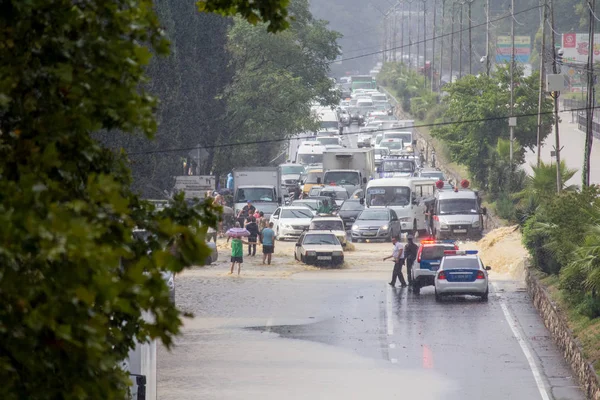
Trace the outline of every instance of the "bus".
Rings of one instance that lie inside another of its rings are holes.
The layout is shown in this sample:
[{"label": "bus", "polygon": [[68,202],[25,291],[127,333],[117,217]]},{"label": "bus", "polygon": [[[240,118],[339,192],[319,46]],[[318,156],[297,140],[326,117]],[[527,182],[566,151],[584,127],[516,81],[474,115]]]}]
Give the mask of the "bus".
[{"label": "bus", "polygon": [[351,90],[362,89],[377,89],[377,86],[375,78],[368,75],[357,75],[351,77]]}]

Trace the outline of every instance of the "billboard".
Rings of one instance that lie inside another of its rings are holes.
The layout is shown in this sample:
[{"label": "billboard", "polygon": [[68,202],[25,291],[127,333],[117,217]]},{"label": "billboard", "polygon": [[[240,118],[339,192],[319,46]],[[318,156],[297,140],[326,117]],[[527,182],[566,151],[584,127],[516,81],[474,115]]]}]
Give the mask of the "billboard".
[{"label": "billboard", "polygon": [[215,176],[201,176],[193,175],[191,176],[175,176],[175,182],[174,191],[177,192],[182,191],[186,194],[183,196],[187,199],[197,198],[204,199],[207,191],[215,189]]},{"label": "billboard", "polygon": [[[583,34],[577,33],[566,33],[562,35],[563,62],[568,63],[587,63],[589,46],[588,35],[587,33]],[[600,61],[600,34],[594,34],[594,62]]]},{"label": "billboard", "polygon": [[[522,63],[529,63],[531,52],[531,38],[528,36],[515,36],[514,38],[515,62]],[[510,36],[500,36],[497,38],[496,53],[496,62],[499,63],[510,62],[512,53],[512,42]]]}]

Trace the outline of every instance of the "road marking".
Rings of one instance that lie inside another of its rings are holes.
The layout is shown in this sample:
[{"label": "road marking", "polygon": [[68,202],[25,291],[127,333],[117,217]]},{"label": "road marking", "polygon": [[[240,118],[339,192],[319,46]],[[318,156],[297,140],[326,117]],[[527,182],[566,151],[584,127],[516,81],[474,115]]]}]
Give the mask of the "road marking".
[{"label": "road marking", "polygon": [[[534,377],[538,390],[543,400],[550,400],[550,397],[547,392],[541,374],[529,347],[529,346],[517,327],[517,322],[516,318],[512,316],[505,302],[501,300],[500,304],[506,320],[522,350],[527,360]],[[492,285],[497,293],[498,289],[497,287],[493,282]]]},{"label": "road marking", "polygon": [[393,296],[392,295],[392,287],[386,284],[387,291],[386,296],[386,315],[387,329],[387,333],[390,337],[394,333],[393,326],[393,319],[392,312],[393,314],[392,300]]}]

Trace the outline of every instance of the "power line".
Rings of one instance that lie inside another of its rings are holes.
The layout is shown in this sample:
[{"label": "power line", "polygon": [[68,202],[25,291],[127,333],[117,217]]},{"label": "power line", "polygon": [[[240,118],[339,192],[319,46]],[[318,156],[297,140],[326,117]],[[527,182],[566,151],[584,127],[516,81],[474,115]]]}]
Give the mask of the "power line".
[{"label": "power line", "polygon": [[[316,136],[314,135],[300,137],[269,139],[243,142],[211,145],[199,147],[198,146],[181,148],[165,149],[126,153],[130,156],[144,155],[195,150],[202,149],[212,149],[251,145],[264,144],[282,142],[294,139],[298,140],[307,139],[311,139]],[[459,121],[440,122],[427,124],[414,125],[406,128],[412,128],[410,129],[429,127],[434,127],[469,124],[502,120],[506,120],[512,116],[508,115],[505,116]],[[394,127],[390,128],[369,130],[368,133],[374,134],[379,132],[396,131],[405,129],[401,127]],[[512,115],[515,117],[520,118],[537,116],[539,114],[537,113],[520,114]],[[567,112],[584,111],[589,108],[585,107],[583,108],[565,109],[559,112]],[[350,136],[365,133],[363,132],[354,132],[341,135],[343,136]],[[552,115],[554,111],[540,113],[542,115]],[[600,108],[600,106],[596,106],[591,109]]]},{"label": "power line", "polygon": [[[342,58],[341,60],[333,61],[328,62],[328,64],[332,64],[336,62],[342,61],[348,61],[380,54],[394,50],[402,49],[411,46],[417,45],[441,38],[448,37],[459,33],[468,31],[470,29],[465,27],[465,29],[443,34],[419,41],[416,41],[409,44],[405,45],[398,46],[360,55],[347,58]],[[491,19],[490,22],[495,22],[519,15],[543,7],[542,5],[538,5],[518,12],[509,14],[495,19]],[[486,26],[487,22],[476,25],[471,26],[471,29],[476,28],[483,26]]]}]

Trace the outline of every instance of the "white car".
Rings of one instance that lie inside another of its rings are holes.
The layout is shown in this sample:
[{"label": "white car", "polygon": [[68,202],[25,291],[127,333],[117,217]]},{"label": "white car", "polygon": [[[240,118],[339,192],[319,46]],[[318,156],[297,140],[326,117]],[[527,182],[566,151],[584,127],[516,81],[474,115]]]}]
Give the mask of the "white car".
[{"label": "white car", "polygon": [[301,234],[295,246],[294,256],[296,260],[301,261],[307,264],[324,264],[337,266],[343,264],[344,260],[343,247],[335,234],[329,231],[309,231]]},{"label": "white car", "polygon": [[334,216],[328,217],[322,216],[324,217],[315,217],[311,222],[308,229],[309,232],[314,231],[327,231],[334,234],[343,245],[347,242],[347,238],[343,220],[338,216]]},{"label": "white car", "polygon": [[488,272],[492,267],[485,266],[477,254],[477,250],[446,250],[442,259],[434,281],[436,301],[441,301],[443,296],[454,295],[471,295],[480,296],[483,301],[487,301],[489,292],[488,281]]},{"label": "white car", "polygon": [[277,209],[270,218],[270,222],[274,224],[273,228],[276,240],[280,240],[299,237],[305,230],[307,230],[313,217],[313,213],[310,208],[302,206],[285,206]]}]

